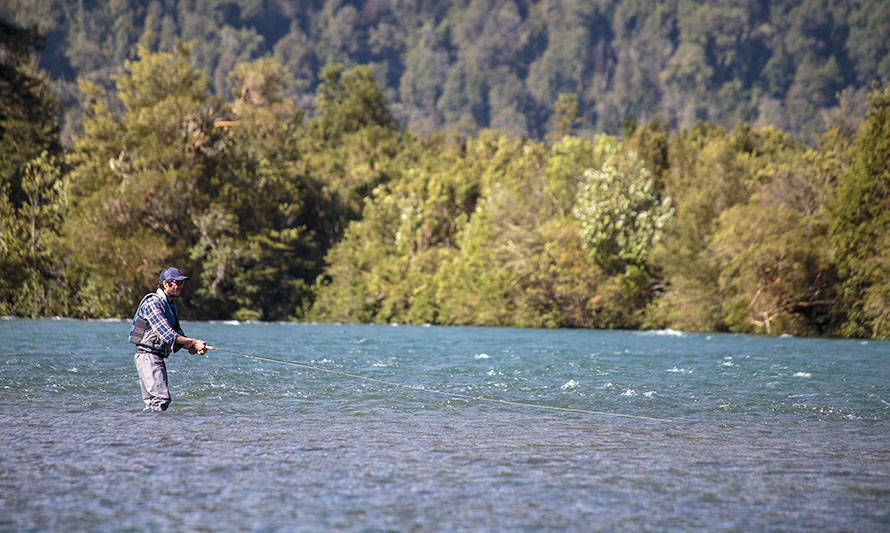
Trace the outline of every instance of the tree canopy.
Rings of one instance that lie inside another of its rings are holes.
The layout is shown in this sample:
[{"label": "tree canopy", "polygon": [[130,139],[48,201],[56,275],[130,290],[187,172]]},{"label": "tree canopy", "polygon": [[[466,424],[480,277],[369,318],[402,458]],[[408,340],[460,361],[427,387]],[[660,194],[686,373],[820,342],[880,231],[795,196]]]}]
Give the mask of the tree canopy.
[{"label": "tree canopy", "polygon": [[[228,75],[237,64],[272,57],[290,73],[285,92],[303,107],[311,107],[317,87],[325,82],[326,64],[369,65],[396,121],[404,128],[422,135],[444,132],[472,134],[489,127],[513,137],[543,138],[561,125],[548,120],[563,95],[571,95],[577,103],[577,131],[618,134],[625,119],[633,116],[641,123],[660,121],[673,132],[702,120],[729,128],[742,121],[759,126],[771,125],[798,137],[811,139],[831,126],[825,120],[840,116],[848,105],[864,112],[869,83],[890,81],[890,7],[885,0],[834,2],[823,0],[751,2],[588,0],[462,0],[453,2],[354,0],[284,2],[193,0],[13,0],[0,6],[0,15],[25,28],[34,26],[48,38],[39,64],[50,73],[67,108],[76,108],[78,76],[114,91],[112,76],[143,48],[172,53],[181,42],[193,42],[190,63],[205,73],[214,94],[226,97],[236,82]],[[76,132],[77,112],[70,110],[62,130],[66,141]]]},{"label": "tree canopy", "polygon": [[[602,6],[560,4],[554,14],[523,3],[472,2],[452,27],[417,18],[426,51],[411,60],[443,66],[436,43],[460,33],[466,37],[510,26],[514,40],[459,51],[462,75],[442,71],[442,98],[433,98],[438,114],[427,116],[444,131],[423,135],[404,125],[377,64],[344,63],[366,36],[389,53],[399,49],[397,18],[385,18],[388,6],[325,3],[325,21],[342,29],[381,16],[390,22],[366,34],[326,33],[325,63],[310,103],[293,95],[299,84],[287,63],[273,57],[241,58],[214,74],[194,64],[202,45],[180,41],[168,49],[160,45],[174,26],[156,1],[145,12],[160,20],[107,81],[80,77],[78,125],[67,149],[59,141],[62,119],[48,79],[34,66],[40,36],[9,23],[0,51],[5,101],[0,123],[0,149],[4,154],[0,202],[0,313],[26,316],[127,317],[163,267],[176,264],[191,276],[183,307],[189,318],[395,322],[540,327],[652,328],[890,338],[890,189],[890,91],[887,84],[871,84],[861,123],[850,100],[824,133],[805,140],[776,126],[738,121],[729,126],[698,119],[686,125],[623,115],[619,133],[591,133],[583,98],[551,88],[556,100],[546,119],[553,129],[540,139],[482,126],[493,102],[519,87],[507,68],[491,78],[474,78],[489,62],[504,67],[542,44],[542,20],[607,28]],[[743,16],[689,3],[680,12],[705,20],[701,28],[678,24],[676,32],[694,34],[700,53],[717,54],[726,70],[739,62],[715,28]],[[510,105],[496,119],[513,125],[534,115]],[[623,3],[613,14],[624,26],[651,23],[649,18],[633,20]],[[716,85],[688,105],[708,110]],[[426,102],[434,85],[412,81]],[[445,21],[453,8],[427,8]],[[318,30],[291,23],[284,33]],[[457,116],[457,129],[435,120]],[[460,88],[473,79],[472,100]],[[664,6],[656,12],[667,21],[673,11]],[[233,3],[222,19],[242,12]],[[214,89],[224,73],[226,92]]]}]

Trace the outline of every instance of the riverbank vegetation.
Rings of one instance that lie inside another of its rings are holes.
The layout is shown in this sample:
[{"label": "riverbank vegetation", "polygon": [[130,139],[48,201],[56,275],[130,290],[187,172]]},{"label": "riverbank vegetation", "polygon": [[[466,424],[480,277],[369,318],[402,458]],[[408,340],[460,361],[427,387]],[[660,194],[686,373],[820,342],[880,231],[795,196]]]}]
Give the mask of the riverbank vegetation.
[{"label": "riverbank vegetation", "polygon": [[332,62],[320,70],[312,106],[299,106],[289,92],[295,83],[291,71],[271,56],[235,63],[226,74],[228,95],[217,94],[212,78],[192,64],[193,46],[185,44],[161,53],[141,46],[108,88],[82,78],[79,85],[82,118],[69,147],[62,148],[59,106],[30,53],[41,41],[35,32],[4,26],[4,97],[0,144],[3,193],[0,200],[0,313],[24,316],[127,317],[165,265],[175,264],[191,275],[182,313],[190,318],[463,324],[537,327],[645,328],[890,338],[890,85],[871,85],[866,116],[856,128],[841,120],[806,143],[773,126],[738,122],[730,127],[700,120],[683,127],[625,119],[620,134],[579,132],[579,100],[569,92],[561,95],[549,118],[549,133],[542,138],[517,137],[496,129],[421,134],[406,127],[393,113],[373,67]]}]

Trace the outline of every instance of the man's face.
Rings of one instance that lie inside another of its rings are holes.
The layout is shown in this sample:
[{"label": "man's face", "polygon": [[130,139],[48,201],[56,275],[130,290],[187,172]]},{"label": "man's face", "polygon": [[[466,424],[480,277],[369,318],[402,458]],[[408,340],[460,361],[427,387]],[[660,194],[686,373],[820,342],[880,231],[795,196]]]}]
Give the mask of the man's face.
[{"label": "man's face", "polygon": [[183,288],[184,280],[180,281],[170,280],[164,282],[164,291],[167,296],[176,297],[181,296]]}]

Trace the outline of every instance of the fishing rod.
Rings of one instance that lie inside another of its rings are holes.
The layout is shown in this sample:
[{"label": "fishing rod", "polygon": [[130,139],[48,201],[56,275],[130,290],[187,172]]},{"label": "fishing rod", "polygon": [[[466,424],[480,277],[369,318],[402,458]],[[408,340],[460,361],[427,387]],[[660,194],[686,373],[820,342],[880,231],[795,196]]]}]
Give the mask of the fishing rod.
[{"label": "fishing rod", "polygon": [[298,362],[257,354],[206,345],[207,350],[226,352],[250,358],[294,366],[302,368],[344,376],[360,380],[396,387],[452,397],[462,399],[516,406],[550,410],[606,416],[611,416],[665,422],[671,422],[670,419],[638,415],[573,408],[569,408],[506,400],[481,396],[470,395],[445,391],[415,385],[405,384],[389,380],[371,377],[305,363]]}]

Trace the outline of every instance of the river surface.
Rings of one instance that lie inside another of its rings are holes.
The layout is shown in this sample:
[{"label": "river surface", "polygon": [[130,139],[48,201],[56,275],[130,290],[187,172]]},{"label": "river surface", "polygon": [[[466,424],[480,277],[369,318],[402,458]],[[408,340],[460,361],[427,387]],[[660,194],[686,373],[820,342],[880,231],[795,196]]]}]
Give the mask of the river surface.
[{"label": "river surface", "polygon": [[[0,531],[687,531],[890,531],[890,342],[656,332],[267,323],[184,322],[185,333],[225,349],[300,363],[382,381],[375,381],[216,350],[205,356],[176,353],[167,361],[173,403],[165,413],[144,412],[125,321],[6,320],[0,327]],[[511,405],[447,394],[517,402]],[[523,404],[592,412],[572,412]]]}]

